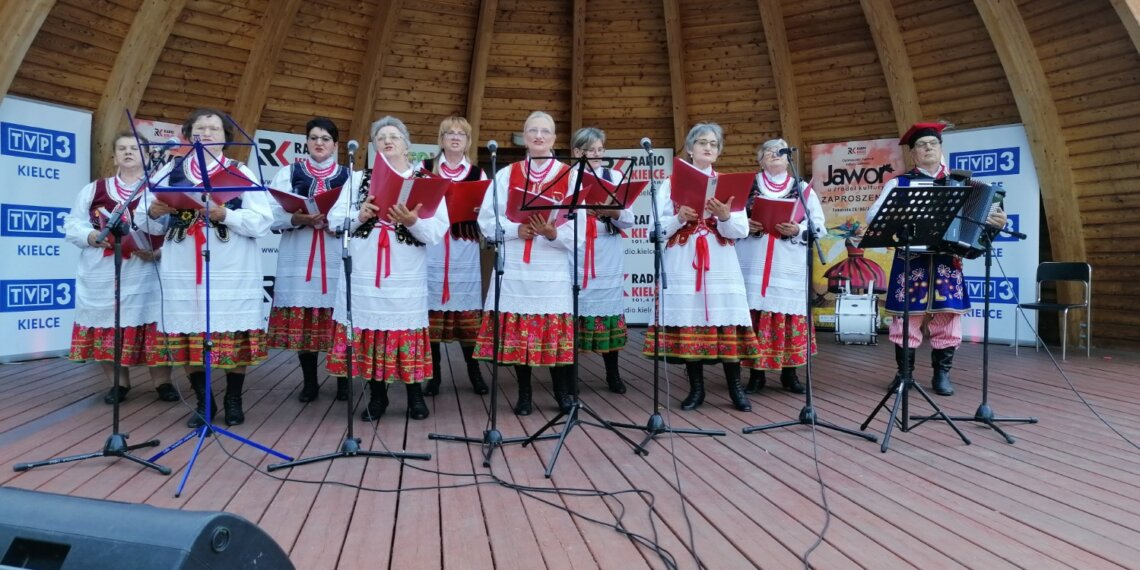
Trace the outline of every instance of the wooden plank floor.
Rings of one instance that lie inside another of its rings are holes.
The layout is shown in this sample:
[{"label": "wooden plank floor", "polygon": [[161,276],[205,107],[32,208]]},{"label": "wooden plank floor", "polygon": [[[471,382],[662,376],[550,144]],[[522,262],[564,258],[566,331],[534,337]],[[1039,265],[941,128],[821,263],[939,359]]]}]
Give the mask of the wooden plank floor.
[{"label": "wooden plank floor", "polygon": [[[482,468],[480,446],[428,440],[428,432],[480,436],[487,423],[489,398],[474,396],[464,376],[452,383],[451,372],[465,370],[457,346],[446,351],[443,393],[429,401],[434,413],[425,421],[406,420],[404,391],[394,387],[391,410],[376,426],[354,419],[353,427],[366,449],[431,453],[431,461],[349,458],[270,473],[264,467],[280,460],[230,439],[212,438],[206,442],[181,497],[173,497],[194,448],[191,441],[160,460],[175,471],[167,478],[126,461],[103,458],[16,473],[7,467],[17,462],[100,450],[109,431],[110,409],[101,402],[105,387],[100,369],[53,359],[0,367],[0,485],[182,509],[230,511],[258,523],[288,552],[298,568],[665,568],[654,544],[684,568],[727,568],[795,568],[826,522],[818,476],[822,476],[831,516],[823,543],[809,559],[816,568],[1136,568],[1140,550],[1140,454],[1089,409],[1070,385],[1121,435],[1140,440],[1140,354],[1095,350],[1091,360],[1077,353],[1057,370],[1046,354],[997,346],[990,350],[990,404],[999,416],[1038,416],[1039,425],[1003,425],[1018,440],[1014,446],[974,422],[958,423],[974,444],[965,446],[944,422],[931,422],[906,433],[895,430],[888,454],[877,445],[845,434],[801,426],[743,435],[741,427],[796,418],[803,399],[771,387],[752,397],[753,412],[741,414],[730,407],[720,368],[707,368],[707,403],[694,413],[677,411],[686,388],[682,367],[668,366],[666,421],[672,426],[726,430],[727,437],[658,436],[640,458],[612,432],[587,425],[572,430],[550,480],[543,477],[554,442],[508,446],[493,455],[491,470]],[[345,434],[345,407],[331,398],[334,381],[326,377],[319,401],[305,405],[295,400],[301,376],[293,354],[275,352],[269,361],[249,373],[245,395],[247,422],[233,431],[289,455],[303,457],[336,451]],[[856,429],[883,396],[894,369],[891,346],[837,346],[823,333],[814,369],[816,409],[821,419]],[[651,362],[639,356],[643,332],[636,329],[620,364],[630,392],[619,397],[606,391],[600,359],[588,355],[582,362],[582,399],[610,421],[644,424],[653,400]],[[166,446],[185,434],[186,406],[156,401],[143,373],[122,409],[122,427],[136,443],[155,436]],[[522,419],[509,412],[516,388],[512,370],[504,370],[497,424],[506,438],[535,432],[554,414],[549,375],[536,373],[536,414]],[[972,416],[981,398],[981,346],[966,344],[955,361],[956,396],[936,400],[949,414]],[[929,382],[928,350],[921,350],[916,376]],[[868,431],[880,436],[888,418],[886,410],[874,417]],[[609,527],[619,520],[622,528],[643,538],[637,542]],[[928,412],[926,403],[912,394],[912,412]]]}]

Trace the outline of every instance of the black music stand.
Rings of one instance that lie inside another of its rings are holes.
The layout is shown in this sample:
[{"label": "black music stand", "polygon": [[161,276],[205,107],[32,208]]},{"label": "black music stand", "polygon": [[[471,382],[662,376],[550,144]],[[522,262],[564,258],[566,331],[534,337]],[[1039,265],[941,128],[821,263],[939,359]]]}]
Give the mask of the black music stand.
[{"label": "black music stand", "polygon": [[[981,240],[981,244],[984,249],[985,262],[984,281],[983,349],[982,370],[982,401],[973,416],[951,416],[951,420],[958,421],[978,422],[985,425],[1003,437],[1008,444],[1015,444],[1015,439],[999,427],[997,423],[1010,423],[1033,424],[1039,423],[1036,417],[1005,417],[995,416],[993,411],[988,402],[989,372],[990,291],[993,242],[992,238],[1001,232],[1019,239],[1026,239],[1025,234],[1002,229],[993,231],[994,235],[986,235]],[[920,420],[916,425],[935,418],[931,416],[911,416],[911,419]],[[985,222],[966,218],[966,220],[980,225]]]},{"label": "black music stand", "polygon": [[[805,366],[805,402],[796,419],[743,428],[741,433],[746,434],[796,425],[807,425],[820,427],[860,437],[872,442],[878,441],[875,436],[837,425],[819,418],[813,405],[812,346],[816,336],[812,319],[812,280],[814,272],[813,249],[818,253],[822,262],[822,252],[819,248],[817,228],[812,220],[805,193],[799,188],[801,181],[797,175],[794,163],[789,159],[790,175],[794,193],[804,213],[807,226],[805,254],[806,273],[804,294],[807,319],[807,350]],[[767,239],[777,239],[775,235],[770,234]]]},{"label": "black music stand", "polygon": [[[621,203],[617,196],[610,195],[616,203],[610,206],[587,205],[580,203],[581,196],[579,192],[589,160],[584,156],[575,160],[578,164],[564,170],[554,183],[577,167],[578,173],[567,204],[546,205],[539,202],[549,202],[548,190],[555,185],[550,183],[536,194],[525,194],[520,210],[540,213],[546,211],[566,211],[565,216],[573,222],[574,246],[572,269],[572,291],[573,307],[572,320],[574,329],[573,342],[573,353],[569,386],[567,387],[572,403],[569,411],[561,411],[523,443],[524,447],[539,439],[546,431],[560,423],[564,425],[558,436],[558,441],[551,455],[545,474],[545,478],[550,478],[566,438],[575,426],[582,424],[594,425],[611,431],[632,447],[637,454],[648,455],[647,451],[618,430],[612,423],[604,419],[577,397],[578,369],[578,338],[579,332],[578,319],[580,286],[578,279],[579,216],[576,211],[588,209],[624,209],[626,205]],[[580,418],[581,412],[589,416],[595,421],[589,423]],[[560,160],[555,156],[549,156],[549,160]]]},{"label": "black music stand", "polygon": [[[904,262],[904,279],[909,282],[912,247],[916,246],[933,249],[940,244],[947,228],[960,210],[972,188],[964,187],[901,186],[893,188],[868,228],[859,246],[866,248],[881,247],[902,248]],[[916,389],[935,412],[929,419],[943,419],[967,445],[971,443],[967,437],[941,409],[921,386],[914,381],[911,367],[909,350],[903,350],[903,366],[892,382],[884,396],[860,427],[863,432],[890,398],[895,396],[881,446],[881,453],[888,450],[893,427],[897,424],[903,433],[924,423],[925,419],[913,425],[909,423],[909,392]],[[904,301],[902,333],[904,349],[909,342],[910,298],[906,295]]]},{"label": "black music stand", "polygon": [[[529,436],[521,436],[504,438],[497,423],[499,365],[499,356],[501,348],[500,321],[500,303],[503,277],[505,270],[505,233],[501,223],[498,201],[497,167],[497,144],[493,140],[489,146],[491,157],[491,183],[492,203],[495,219],[495,236],[488,240],[494,245],[495,259],[493,271],[494,287],[492,314],[492,366],[488,426],[479,438],[461,435],[429,433],[428,439],[435,440],[481,444],[483,455],[483,468],[489,468],[491,456],[496,449],[508,444],[522,443],[532,441]],[[547,434],[538,439],[551,439],[559,436],[556,434]]]},{"label": "black music stand", "polygon": [[[202,362],[204,369],[204,408],[207,414],[201,415],[204,424],[195,428],[178,440],[153,456],[148,460],[155,461],[192,439],[198,439],[174,496],[180,497],[206,438],[214,434],[222,435],[288,461],[295,459],[267,446],[215,425],[212,419],[212,358],[211,321],[210,232],[208,227],[203,229],[206,237],[201,253],[203,258],[205,298],[205,329],[203,337]],[[169,178],[174,169],[183,168],[183,161],[188,159],[189,153],[175,160],[170,172],[154,182],[151,191],[155,193],[182,191],[201,192],[207,220],[212,199],[209,193],[223,191],[257,191],[266,192],[266,186],[256,181],[246,179],[239,169],[223,165],[225,170],[249,185],[220,187],[212,185],[206,169],[206,156],[219,160],[210,148],[221,150],[228,145],[253,147],[252,138],[228,116],[222,115],[221,120],[230,124],[245,137],[246,142],[210,143],[204,144],[198,140],[189,143],[178,145],[189,149],[203,169],[203,179],[201,187],[179,186],[169,186]],[[258,178],[264,180],[259,171]],[[151,178],[148,172],[147,179]]]},{"label": "black music stand", "polygon": [[[123,218],[130,204],[135,201],[148,182],[144,177],[129,197],[112,213],[104,229],[95,241],[102,241],[108,233],[114,236],[113,244],[114,290],[114,311],[113,388],[117,393],[120,386],[123,334],[120,322],[121,316],[121,290],[122,256],[121,242],[130,232],[130,224]],[[120,398],[116,397],[112,405],[112,432],[106,440],[102,450],[94,452],[39,461],[18,463],[13,466],[14,471],[21,472],[42,466],[67,463],[100,457],[116,457],[126,459],[155,470],[164,475],[170,475],[171,469],[130,453],[140,448],[157,446],[161,443],[157,438],[133,445],[126,444],[129,434],[120,431]]]}]

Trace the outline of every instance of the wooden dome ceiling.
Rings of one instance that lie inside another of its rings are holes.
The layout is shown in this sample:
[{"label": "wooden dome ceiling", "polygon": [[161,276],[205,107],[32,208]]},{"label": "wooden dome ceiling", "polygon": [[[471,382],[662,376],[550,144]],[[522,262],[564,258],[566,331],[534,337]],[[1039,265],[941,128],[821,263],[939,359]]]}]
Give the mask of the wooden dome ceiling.
[{"label": "wooden dome ceiling", "polygon": [[369,122],[388,113],[404,119],[417,142],[434,142],[440,118],[456,113],[472,119],[479,141],[509,141],[530,110],[547,110],[557,119],[561,148],[575,127],[592,124],[606,129],[611,147],[636,147],[641,136],[650,136],[658,148],[676,147],[692,121],[716,121],[725,127],[727,147],[718,167],[725,171],[754,169],[754,150],[761,141],[778,135],[805,149],[814,143],[895,136],[914,120],[942,119],[961,129],[1024,122],[1033,148],[1048,226],[1043,259],[1088,260],[1095,265],[1098,339],[1140,340],[1136,287],[1140,272],[1140,46],[1140,0],[660,0],[230,0],[9,0],[0,5],[0,31],[9,47],[0,56],[0,91],[94,110],[94,169],[109,165],[108,138],[123,125],[123,108],[141,117],[180,122],[193,107],[211,106],[226,110],[244,127],[298,132],[312,115],[328,115],[340,124],[343,138],[365,139]]}]

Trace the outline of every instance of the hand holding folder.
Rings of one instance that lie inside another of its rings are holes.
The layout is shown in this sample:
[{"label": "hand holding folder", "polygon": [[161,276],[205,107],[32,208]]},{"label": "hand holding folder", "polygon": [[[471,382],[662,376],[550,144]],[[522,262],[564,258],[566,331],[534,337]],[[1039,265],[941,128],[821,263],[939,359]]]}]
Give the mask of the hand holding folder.
[{"label": "hand holding folder", "polygon": [[689,163],[678,158],[674,158],[674,167],[670,184],[671,198],[677,211],[683,206],[687,206],[700,213],[701,219],[709,216],[706,205],[709,200],[715,198],[719,201],[729,205],[732,212],[743,211],[752,182],[752,173],[721,174],[717,176],[708,176]]},{"label": "hand holding folder", "polygon": [[612,212],[622,209],[629,209],[642,193],[647,186],[649,182],[639,182],[635,183],[625,180],[615,184],[597,176],[592,171],[585,171],[581,187],[582,197],[581,204],[588,206],[613,206]]},{"label": "hand holding folder", "polygon": [[286,212],[291,214],[299,212],[303,214],[314,215],[321,214],[327,216],[343,190],[343,185],[326,191],[314,197],[307,197],[287,191],[269,188],[271,194]]},{"label": "hand holding folder", "polygon": [[449,179],[438,177],[416,177],[405,179],[393,170],[382,153],[377,152],[368,193],[381,216],[386,216],[391,208],[397,204],[403,205],[410,210],[414,210],[417,205],[421,205],[417,217],[424,219],[433,217],[451,183]]}]

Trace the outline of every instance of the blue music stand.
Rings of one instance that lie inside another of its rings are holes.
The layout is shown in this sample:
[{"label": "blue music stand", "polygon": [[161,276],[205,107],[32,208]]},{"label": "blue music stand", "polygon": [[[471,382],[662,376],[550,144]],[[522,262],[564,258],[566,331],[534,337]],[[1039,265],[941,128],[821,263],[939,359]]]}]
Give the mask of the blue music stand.
[{"label": "blue music stand", "polygon": [[[174,497],[180,497],[202,447],[205,438],[215,433],[235,440],[290,462],[294,459],[269,447],[212,424],[212,415],[208,413],[211,408],[212,392],[212,348],[210,318],[211,287],[210,282],[210,238],[208,230],[203,250],[206,311],[203,344],[203,364],[205,371],[205,408],[207,412],[203,418],[205,424],[196,428],[149,459],[153,462],[194,438],[198,439]],[[250,186],[212,186],[208,176],[203,176],[202,187],[166,186],[162,184],[170,177],[169,173],[164,177],[150,183],[150,190],[157,193],[166,192],[184,192],[190,189],[202,191],[207,219],[211,201],[207,195],[212,192],[231,191],[267,191],[266,186],[257,181],[249,180]],[[205,145],[199,141],[168,146],[190,148],[200,165],[206,165],[206,155],[217,158],[208,147],[223,147],[227,145],[255,147],[252,138],[226,115],[221,117],[242,134],[247,142],[210,143]],[[177,159],[171,174],[187,158],[188,154]],[[223,163],[223,168],[244,180],[244,175],[231,169]],[[146,171],[148,166],[144,160],[144,170],[147,181],[151,180],[151,173]],[[136,132],[140,147],[152,146],[156,143],[142,143]],[[128,118],[134,131],[134,122],[128,111]],[[258,164],[258,179],[263,178]]]}]

